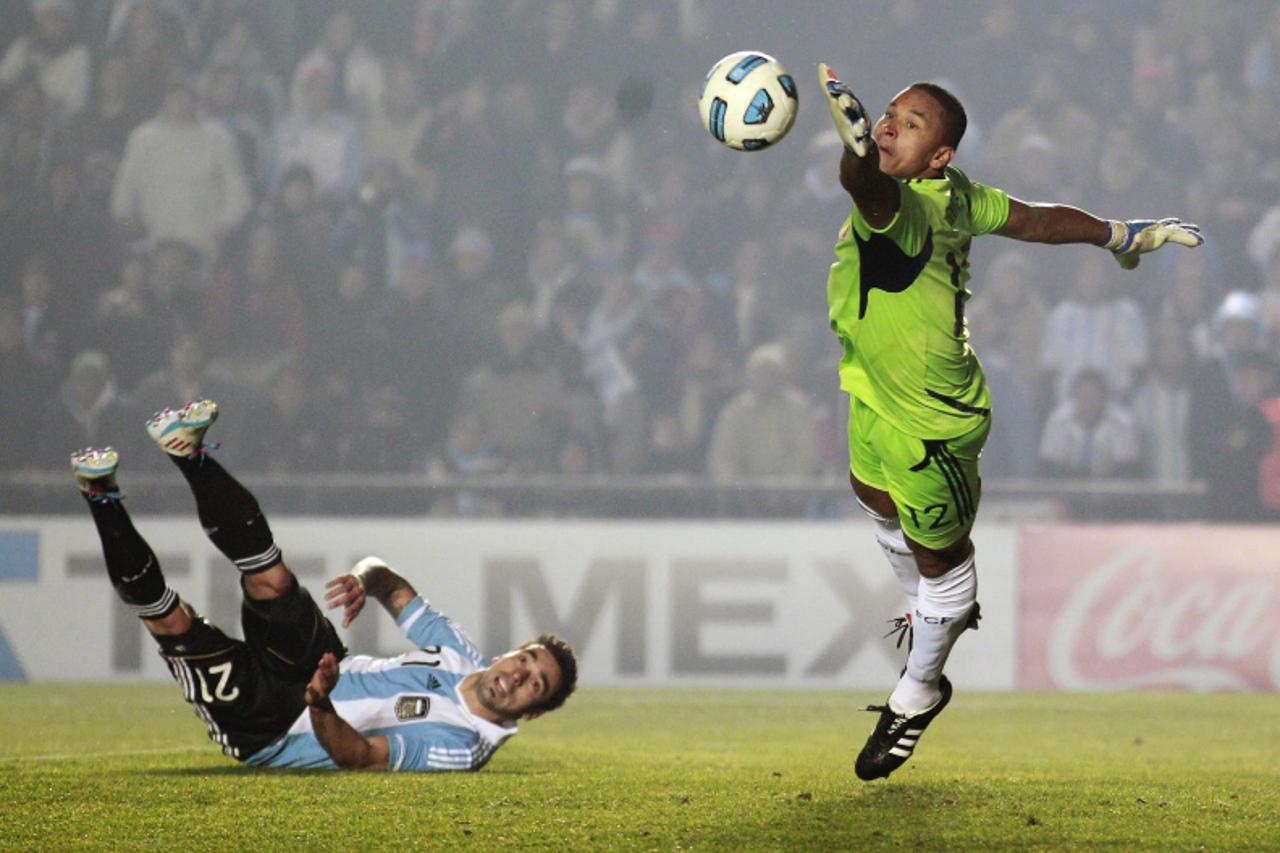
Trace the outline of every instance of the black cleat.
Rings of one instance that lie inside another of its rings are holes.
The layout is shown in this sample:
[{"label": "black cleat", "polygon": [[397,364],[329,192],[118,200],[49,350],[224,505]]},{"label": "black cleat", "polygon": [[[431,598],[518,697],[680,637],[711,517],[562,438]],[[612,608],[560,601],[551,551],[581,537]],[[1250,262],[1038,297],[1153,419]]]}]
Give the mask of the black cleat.
[{"label": "black cleat", "polygon": [[887,777],[911,756],[919,739],[928,725],[948,704],[952,695],[952,685],[944,674],[940,679],[941,696],[932,708],[913,716],[900,715],[891,710],[888,704],[876,706],[867,706],[866,710],[880,712],[880,718],[855,762],[855,772],[859,779],[866,781]]}]

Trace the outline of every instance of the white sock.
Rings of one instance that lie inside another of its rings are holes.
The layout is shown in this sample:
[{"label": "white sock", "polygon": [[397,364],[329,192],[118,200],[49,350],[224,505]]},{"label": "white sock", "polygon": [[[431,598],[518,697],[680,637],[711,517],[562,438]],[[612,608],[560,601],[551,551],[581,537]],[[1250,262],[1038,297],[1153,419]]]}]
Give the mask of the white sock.
[{"label": "white sock", "polygon": [[940,697],[939,680],[952,647],[965,629],[977,595],[977,580],[974,555],[972,552],[967,559],[938,578],[921,578],[918,601],[913,620],[914,644],[908,659],[906,670],[890,697],[890,705],[899,713],[915,714],[930,708]]},{"label": "white sock", "polygon": [[906,543],[898,518],[881,516],[862,504],[863,508],[872,519],[876,527],[876,538],[900,583],[908,601],[907,613],[914,613],[917,605],[918,590],[921,579],[915,558]]}]

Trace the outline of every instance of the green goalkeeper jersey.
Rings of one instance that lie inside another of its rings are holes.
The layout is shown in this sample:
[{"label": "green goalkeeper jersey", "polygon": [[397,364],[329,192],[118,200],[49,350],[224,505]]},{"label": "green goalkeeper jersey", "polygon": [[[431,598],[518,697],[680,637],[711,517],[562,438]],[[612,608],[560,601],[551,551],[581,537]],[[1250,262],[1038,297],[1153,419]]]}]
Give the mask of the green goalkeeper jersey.
[{"label": "green goalkeeper jersey", "polygon": [[841,228],[828,281],[829,320],[845,350],[839,368],[841,388],[857,398],[899,430],[920,438],[950,439],[972,430],[990,411],[989,394],[979,360],[969,344],[964,309],[971,237],[992,232],[1004,224],[1009,214],[1009,196],[999,189],[972,182],[958,169],[947,167],[942,178],[900,180],[900,208],[886,228],[872,229],[856,206]]}]

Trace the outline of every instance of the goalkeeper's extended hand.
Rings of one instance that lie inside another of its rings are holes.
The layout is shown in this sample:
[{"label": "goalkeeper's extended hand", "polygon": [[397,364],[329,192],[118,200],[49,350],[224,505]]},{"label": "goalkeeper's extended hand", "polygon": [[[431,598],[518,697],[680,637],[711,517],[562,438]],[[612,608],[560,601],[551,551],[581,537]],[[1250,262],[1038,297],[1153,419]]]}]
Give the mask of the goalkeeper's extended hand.
[{"label": "goalkeeper's extended hand", "polygon": [[836,77],[835,73],[824,63],[819,63],[818,70],[820,83],[827,97],[827,102],[836,129],[846,148],[858,157],[865,157],[870,149],[871,139],[871,125],[864,108],[848,87]]},{"label": "goalkeeper's extended hand", "polygon": [[1103,247],[1111,251],[1122,268],[1130,270],[1138,266],[1141,255],[1156,250],[1167,242],[1171,242],[1190,247],[1200,246],[1204,241],[1198,225],[1183,222],[1176,218],[1167,218],[1159,220],[1110,221],[1111,237]]}]

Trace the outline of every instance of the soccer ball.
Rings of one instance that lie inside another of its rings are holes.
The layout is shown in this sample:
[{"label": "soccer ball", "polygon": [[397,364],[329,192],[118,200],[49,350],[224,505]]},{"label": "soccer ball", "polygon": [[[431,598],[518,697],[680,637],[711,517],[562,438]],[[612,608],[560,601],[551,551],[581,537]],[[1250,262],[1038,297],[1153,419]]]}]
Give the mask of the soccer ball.
[{"label": "soccer ball", "polygon": [[705,80],[699,102],[699,110],[704,127],[720,142],[733,149],[748,151],[760,150],[782,139],[793,125],[798,107],[798,95],[795,82],[782,65],[769,55],[756,51],[743,51],[731,54],[718,61],[711,69]]}]

